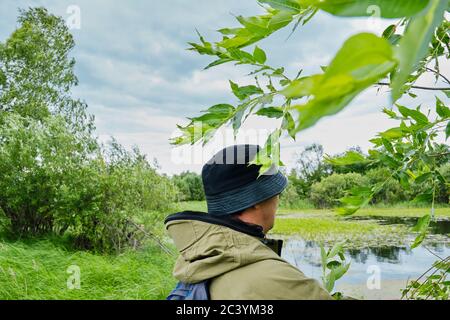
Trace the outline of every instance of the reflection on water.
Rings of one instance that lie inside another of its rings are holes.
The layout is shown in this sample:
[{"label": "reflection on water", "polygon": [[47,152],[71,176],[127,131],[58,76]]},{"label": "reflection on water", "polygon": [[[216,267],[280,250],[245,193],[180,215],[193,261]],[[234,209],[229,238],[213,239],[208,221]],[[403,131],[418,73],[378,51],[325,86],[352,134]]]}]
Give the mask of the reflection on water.
[{"label": "reflection on water", "polygon": [[[403,260],[401,259],[405,256],[410,256],[416,254],[417,248],[413,251],[409,248],[404,247],[388,246],[384,246],[382,247],[373,247],[358,249],[351,249],[347,250],[349,258],[350,256],[353,261],[360,263],[366,264],[369,258],[370,257],[374,257],[377,262],[384,262],[394,264],[401,264]],[[439,255],[445,256],[446,250],[448,254],[450,246],[442,244],[428,244],[425,248],[421,248],[425,251],[432,256],[432,255],[426,248],[430,249],[435,253]],[[435,261],[437,258],[435,256]]]},{"label": "reflection on water", "polygon": [[[438,258],[429,252],[427,248],[431,250],[439,256],[445,257],[450,255],[450,244],[434,244],[412,250],[406,247],[396,246],[366,247],[359,249],[348,249],[345,253],[346,259],[352,263],[348,273],[337,283],[340,285],[347,284],[361,286],[361,288],[366,288],[366,283],[369,276],[368,271],[369,266],[377,266],[381,272],[381,285],[395,282],[397,287],[392,289],[399,293],[394,297],[400,297],[400,290],[404,285],[408,279],[414,279],[418,277],[430,266],[435,262]],[[322,272],[321,267],[320,248],[319,244],[313,241],[306,241],[299,239],[289,239],[285,241],[283,249],[283,257],[291,263],[296,266],[308,276],[313,278],[320,279]]]},{"label": "reflection on water", "polygon": [[[383,277],[390,279],[403,280],[420,276],[425,270],[435,262],[438,258],[429,252],[426,248],[431,250],[440,256],[445,257],[450,255],[450,245],[439,244],[436,244],[425,247],[420,247],[413,250],[405,247],[386,246],[382,247],[370,247],[359,249],[348,249],[345,253],[347,260],[351,261],[350,270],[341,281],[352,283],[363,280],[364,284],[367,278],[367,267],[373,265],[377,265],[380,269]],[[285,242],[283,249],[283,257],[301,270],[307,275],[318,279],[322,275],[320,253],[320,248],[319,244],[313,241],[306,241],[299,239],[290,239]]]},{"label": "reflection on water", "polygon": [[[349,270],[336,284],[337,290],[342,290],[345,295],[348,288],[357,293],[359,298],[363,297],[377,299],[396,299],[401,297],[400,290],[404,288],[408,280],[416,279],[420,276],[435,262],[439,259],[437,256],[444,258],[450,256],[450,219],[441,217],[436,222],[432,220],[426,242],[419,247],[413,250],[404,245],[367,244],[361,248],[355,249],[347,249],[345,253],[346,259],[352,263]],[[322,273],[320,251],[320,247],[318,243],[295,238],[286,239],[283,249],[283,257],[302,271],[308,276],[320,280]],[[418,218],[407,217],[353,216],[349,220],[370,220],[382,225],[405,225],[409,227],[416,225]],[[375,293],[367,288],[367,282],[374,265],[380,271],[381,283],[381,289]],[[414,239],[416,235],[410,234],[409,243]]]}]

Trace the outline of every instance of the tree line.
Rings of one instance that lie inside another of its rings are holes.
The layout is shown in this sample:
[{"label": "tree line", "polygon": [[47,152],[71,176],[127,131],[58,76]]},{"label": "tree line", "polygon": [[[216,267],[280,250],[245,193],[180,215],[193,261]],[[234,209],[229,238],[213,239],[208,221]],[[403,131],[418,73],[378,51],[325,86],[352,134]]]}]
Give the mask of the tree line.
[{"label": "tree line", "polygon": [[[285,172],[289,181],[289,186],[281,196],[281,205],[285,208],[332,208],[338,206],[341,198],[345,196],[349,190],[355,187],[371,186],[389,180],[384,185],[382,190],[373,197],[370,204],[375,205],[384,205],[388,206],[408,202],[413,206],[429,205],[429,201],[415,201],[416,197],[429,188],[430,181],[422,184],[402,185],[397,179],[391,178],[391,171],[380,163],[373,164],[369,163],[357,163],[345,166],[333,164],[333,159],[337,159],[343,156],[345,152],[333,156],[327,161],[322,144],[311,144],[295,156],[294,166],[289,172]],[[178,188],[179,194],[178,199],[182,201],[201,201],[205,199],[202,183],[201,176],[193,172],[184,172],[171,178]],[[446,180],[450,179],[450,146],[440,143],[436,150],[445,155],[437,159],[439,170]],[[449,189],[445,183],[441,183],[438,188],[436,203],[443,204],[449,204]],[[358,147],[354,147],[347,150],[365,157],[364,152]]]}]

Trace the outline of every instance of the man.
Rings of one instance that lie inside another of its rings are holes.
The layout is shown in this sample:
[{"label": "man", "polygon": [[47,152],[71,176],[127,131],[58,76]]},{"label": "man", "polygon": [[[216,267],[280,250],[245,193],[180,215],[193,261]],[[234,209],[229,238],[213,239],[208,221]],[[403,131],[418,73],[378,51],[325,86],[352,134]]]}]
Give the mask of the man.
[{"label": "man", "polygon": [[260,166],[249,164],[257,154],[259,147],[251,145],[240,145],[227,148],[218,153],[203,167],[202,176],[208,209],[208,213],[184,212],[169,216],[166,220],[166,227],[180,254],[174,269],[174,276],[181,282],[167,299],[197,299],[230,300],[260,299],[264,300],[281,299],[331,299],[330,295],[321,287],[317,281],[306,277],[303,273],[280,257],[281,247],[275,251],[269,247],[271,243],[265,236],[273,227],[280,193],[287,187],[287,179],[273,166],[266,175],[259,176]]}]

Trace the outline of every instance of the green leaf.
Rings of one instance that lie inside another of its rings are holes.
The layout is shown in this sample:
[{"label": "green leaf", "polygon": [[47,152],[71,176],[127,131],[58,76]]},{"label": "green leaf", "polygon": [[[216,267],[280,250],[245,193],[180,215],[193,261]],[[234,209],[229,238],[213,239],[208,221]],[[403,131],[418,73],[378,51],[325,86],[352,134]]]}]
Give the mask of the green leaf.
[{"label": "green leaf", "polygon": [[[381,146],[383,143],[383,139],[381,138],[375,138],[368,140],[377,147]],[[375,151],[371,149],[367,152],[369,152],[369,155]]]},{"label": "green leaf", "polygon": [[241,87],[237,84],[230,80],[230,85],[233,93],[238,99],[242,101],[253,95],[258,94],[263,94],[264,92],[258,87],[253,85],[243,86]]},{"label": "green leaf", "polygon": [[[293,15],[297,13],[293,10],[277,10],[270,8],[266,8],[266,14],[248,17],[238,16],[236,18],[242,26],[241,28],[228,28],[220,29],[219,31],[224,36],[222,41],[216,43],[216,47],[226,49],[227,53],[223,53],[222,50],[216,50],[211,46],[191,44],[193,50],[195,50],[202,54],[215,55],[225,59],[224,55],[230,54],[230,50],[242,48],[257,42],[267,37],[276,31],[292,22]],[[280,1],[265,1],[269,5],[277,3],[279,5],[285,4],[286,5],[293,1]],[[255,58],[251,55],[253,61]],[[299,4],[293,3],[297,6]]]},{"label": "green leaf", "polygon": [[205,70],[228,62],[233,61],[233,59],[226,58],[222,58],[217,60],[216,60],[211,63],[205,67]]},{"label": "green leaf", "polygon": [[282,128],[283,130],[287,130],[289,134],[294,140],[296,139],[295,122],[290,112],[286,112],[283,119]]},{"label": "green leaf", "polygon": [[224,122],[224,120],[228,119],[228,114],[218,113],[208,113],[198,117],[192,118],[189,119],[193,122],[192,123],[198,122],[196,123],[201,123],[204,125],[213,126],[217,126],[220,122],[220,124]]},{"label": "green leaf", "polygon": [[368,161],[365,157],[365,156],[358,152],[354,151],[347,151],[344,156],[338,157],[331,157],[325,156],[325,160],[326,162],[336,166],[345,166],[349,165],[367,163]]},{"label": "green leaf", "polygon": [[341,264],[339,261],[333,260],[329,262],[328,262],[327,266],[328,270],[329,268],[330,270],[338,267],[342,265]]},{"label": "green leaf", "polygon": [[368,204],[371,200],[373,196],[373,194],[365,194],[361,195],[355,195],[344,197],[338,200],[344,205],[344,206],[337,209],[337,212],[341,215],[348,216],[346,215],[351,215],[358,211],[360,209]]},{"label": "green leaf", "polygon": [[311,95],[313,93],[313,89],[317,86],[322,79],[324,75],[313,75],[315,76],[305,77],[290,82],[290,84],[279,93],[289,99],[296,99]]},{"label": "green leaf", "polygon": [[1,69],[0,72],[0,86],[4,86],[6,83],[6,77],[3,71]]},{"label": "green leaf", "polygon": [[444,185],[448,183],[447,180],[442,174],[439,170],[436,170],[433,172],[438,180]]},{"label": "green leaf", "polygon": [[[391,86],[392,88],[392,100],[396,101],[404,94],[404,86],[410,76],[416,69],[419,62],[425,57],[428,52],[430,42],[436,29],[441,23],[446,9],[448,5],[448,1],[436,0],[430,0],[427,9],[422,13],[412,18],[408,24],[404,35],[400,41],[399,46],[396,50],[396,57],[399,62],[398,70],[394,76]],[[421,1],[420,2],[425,3],[428,1]]]},{"label": "green leaf", "polygon": [[287,11],[279,11],[271,18],[268,26],[269,30],[270,34],[271,33],[284,27],[291,23],[293,19],[292,13]]},{"label": "green leaf", "polygon": [[425,124],[429,123],[427,116],[420,112],[420,111],[407,108],[403,106],[397,105],[398,108],[401,114],[405,117],[414,119],[418,124]]},{"label": "green leaf", "polygon": [[440,100],[437,96],[436,98],[436,111],[438,115],[442,118],[449,118],[450,116],[450,108],[446,106],[445,105],[442,100]]},{"label": "green leaf", "polygon": [[382,137],[388,139],[396,139],[400,138],[404,136],[404,132],[403,131],[400,127],[395,127],[397,128],[393,128],[389,129],[386,131],[379,134]]},{"label": "green leaf", "polygon": [[264,51],[257,46],[256,45],[254,51],[253,56],[254,58],[258,63],[263,64],[265,63],[267,59],[266,54]]},{"label": "green leaf", "polygon": [[350,190],[350,194],[344,197],[339,199],[339,200],[343,206],[337,209],[336,210],[338,214],[345,216],[351,215],[353,214],[363,207],[369,204],[373,197],[376,192],[378,192],[376,185],[372,187],[355,187]]},{"label": "green leaf", "polygon": [[387,114],[390,118],[394,119],[398,119],[398,115],[393,111],[386,108],[384,108],[383,111],[383,113]]},{"label": "green leaf", "polygon": [[249,17],[237,16],[236,18],[240,24],[244,26],[249,31],[258,35],[262,35],[263,36],[267,34],[268,25],[269,21],[266,16],[253,16]]},{"label": "green leaf", "polygon": [[292,0],[258,0],[258,2],[270,5],[272,8],[286,11],[290,11],[293,13],[300,13],[301,9],[303,8],[299,5],[298,1]]},{"label": "green leaf", "polygon": [[412,228],[412,231],[417,232],[423,232],[427,230],[430,224],[431,220],[431,215],[429,214],[422,216],[418,221],[416,225]]},{"label": "green leaf", "polygon": [[260,149],[260,150],[253,161],[250,164],[261,166],[259,173],[259,177],[266,174],[272,174],[273,170],[277,169],[277,166],[283,165],[280,158],[280,143],[279,141],[281,133],[281,129],[277,129],[269,135],[266,142],[264,147]]},{"label": "green leaf", "polygon": [[326,278],[326,283],[325,287],[328,292],[331,292],[333,289],[334,288],[336,279],[335,278],[335,274],[332,272],[330,272]]},{"label": "green leaf", "polygon": [[382,33],[383,38],[388,39],[393,35],[394,35],[394,34],[396,30],[396,25],[394,24],[389,26],[384,30],[383,35]]},{"label": "green leaf", "polygon": [[342,216],[348,216],[352,215],[358,211],[361,207],[359,206],[346,206],[344,207],[340,207],[336,209],[335,208],[336,213]]},{"label": "green leaf", "polygon": [[178,129],[182,132],[181,136],[171,139],[171,144],[177,145],[194,144],[202,139],[203,139],[203,143],[207,143],[217,129],[229,121],[234,115],[236,111],[232,105],[226,104],[217,104],[202,112],[205,113],[199,117],[189,118],[191,121],[186,127],[178,126]]},{"label": "green leaf", "polygon": [[260,116],[264,116],[270,118],[279,118],[283,117],[284,113],[283,109],[278,107],[266,107],[268,108],[263,108],[259,110],[259,111],[255,113]]},{"label": "green leaf", "polygon": [[321,251],[321,259],[322,267],[323,271],[325,271],[327,263],[328,257],[326,253],[326,251],[323,245],[321,243],[320,247]]},{"label": "green leaf", "polygon": [[420,184],[426,181],[432,177],[433,177],[433,174],[430,172],[426,172],[428,173],[425,173],[415,178],[415,183]]},{"label": "green leaf", "polygon": [[239,33],[242,29],[243,28],[224,28],[217,30],[217,31],[224,35],[235,35]]},{"label": "green leaf", "polygon": [[379,14],[380,17],[385,18],[400,18],[413,16],[423,10],[427,5],[429,1],[427,0],[299,0],[300,4],[305,5],[310,4],[334,15],[350,17],[363,16],[373,16]]},{"label": "green leaf", "polygon": [[232,124],[234,133],[235,138],[243,122],[243,118],[245,113],[247,109],[247,105],[244,104],[237,108],[235,115],[232,120]]},{"label": "green leaf", "polygon": [[[296,130],[299,131],[306,129],[312,126],[323,117],[332,115],[337,113],[343,109],[361,92],[384,77],[393,69],[396,64],[393,58],[393,52],[390,44],[384,39],[368,33],[360,33],[350,38],[346,41],[324,73],[322,77],[318,77],[314,79],[312,86],[309,90],[312,97],[306,104],[293,106],[299,113],[299,124]],[[295,96],[295,92],[290,92],[289,96]]]},{"label": "green leaf", "polygon": [[445,131],[446,137],[446,139],[447,141],[450,136],[450,120],[447,124]]},{"label": "green leaf", "polygon": [[394,154],[395,152],[395,150],[392,144],[389,140],[385,138],[381,138],[382,142],[382,143],[385,148],[389,153]]},{"label": "green leaf", "polygon": [[336,281],[343,277],[345,273],[349,270],[350,264],[350,263],[346,264],[342,264],[339,266],[335,268],[331,271],[334,275],[334,278]]},{"label": "green leaf", "polygon": [[230,50],[236,48],[241,48],[251,44],[263,38],[263,36],[254,35],[254,37],[251,33],[251,35],[245,36],[239,36],[239,35],[232,38],[223,38],[225,39],[218,43],[217,42],[217,46]]},{"label": "green leaf", "polygon": [[427,214],[419,219],[417,223],[412,229],[412,231],[421,233],[415,238],[415,239],[411,247],[413,249],[419,246],[424,240],[427,234],[428,228],[430,224],[431,220],[431,215]]},{"label": "green leaf", "polygon": [[252,64],[256,62],[253,55],[245,51],[235,48],[230,48],[226,51],[228,52],[228,56],[239,63],[248,63]]},{"label": "green leaf", "polygon": [[343,252],[343,245],[345,245],[341,242],[339,243],[337,243],[333,246],[328,254],[328,257],[331,258],[335,257],[337,255],[341,252]]},{"label": "green leaf", "polygon": [[432,197],[433,197],[432,193],[424,193],[416,196],[412,201],[414,203],[430,203],[432,201]]},{"label": "green leaf", "polygon": [[235,108],[231,105],[227,104],[219,104],[211,107],[207,110],[201,112],[213,113],[211,114],[229,115],[234,112]]},{"label": "green leaf", "polygon": [[371,84],[391,70],[395,64],[393,57],[393,52],[389,43],[384,39],[370,33],[360,33],[349,38],[344,44],[326,70],[325,74],[325,78],[338,75],[345,74],[351,75],[356,81]]},{"label": "green leaf", "polygon": [[[402,37],[402,35],[396,34],[395,34],[391,36],[388,40],[391,44],[395,46],[396,45],[398,44]],[[416,95],[412,94],[410,95],[413,97]]]},{"label": "green leaf", "polygon": [[411,246],[411,249],[414,249],[421,245],[426,236],[427,236],[426,233],[422,233],[418,235]]}]

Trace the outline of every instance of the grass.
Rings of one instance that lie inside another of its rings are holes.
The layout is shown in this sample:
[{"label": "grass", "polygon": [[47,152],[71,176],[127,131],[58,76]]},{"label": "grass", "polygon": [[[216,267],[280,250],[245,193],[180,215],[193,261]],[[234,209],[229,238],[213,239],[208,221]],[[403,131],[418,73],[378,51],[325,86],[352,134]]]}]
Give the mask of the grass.
[{"label": "grass", "polygon": [[180,211],[192,211],[207,212],[207,208],[206,201],[185,201],[187,202],[182,202],[177,204],[177,210]]},{"label": "grass", "polygon": [[[420,217],[430,212],[430,208],[371,208],[371,207],[360,210],[356,215],[363,216],[382,216],[403,217]],[[435,208],[435,215],[442,217],[450,217],[450,207]]]},{"label": "grass", "polygon": [[374,223],[364,223],[352,221],[342,221],[325,218],[281,218],[276,221],[275,227],[272,232],[276,234],[291,235],[299,235],[307,239],[311,239],[313,235],[318,235],[322,234],[325,235],[336,234],[340,235],[349,234],[356,234],[372,232],[376,229],[378,225]]},{"label": "grass", "polygon": [[404,241],[408,233],[408,229],[404,226],[396,225],[386,226],[388,225],[380,225],[372,221],[350,221],[337,218],[333,216],[322,216],[315,217],[291,218],[280,218],[276,220],[274,229],[270,232],[273,234],[287,236],[296,236],[308,241],[314,241],[323,242],[327,244],[343,241],[347,241],[347,247],[351,247],[355,248],[372,244],[383,245],[397,244]]},{"label": "grass", "polygon": [[[91,299],[95,300],[112,299],[164,299],[176,283],[171,274],[174,259],[153,246],[149,246],[139,251],[129,251],[119,255],[101,255],[88,252],[69,250],[63,241],[49,238],[40,240],[8,242],[0,239],[0,300],[15,299],[44,299],[48,300],[71,299],[84,300]],[[71,275],[67,269],[72,266],[80,267],[80,289],[69,290],[67,283]]]}]

